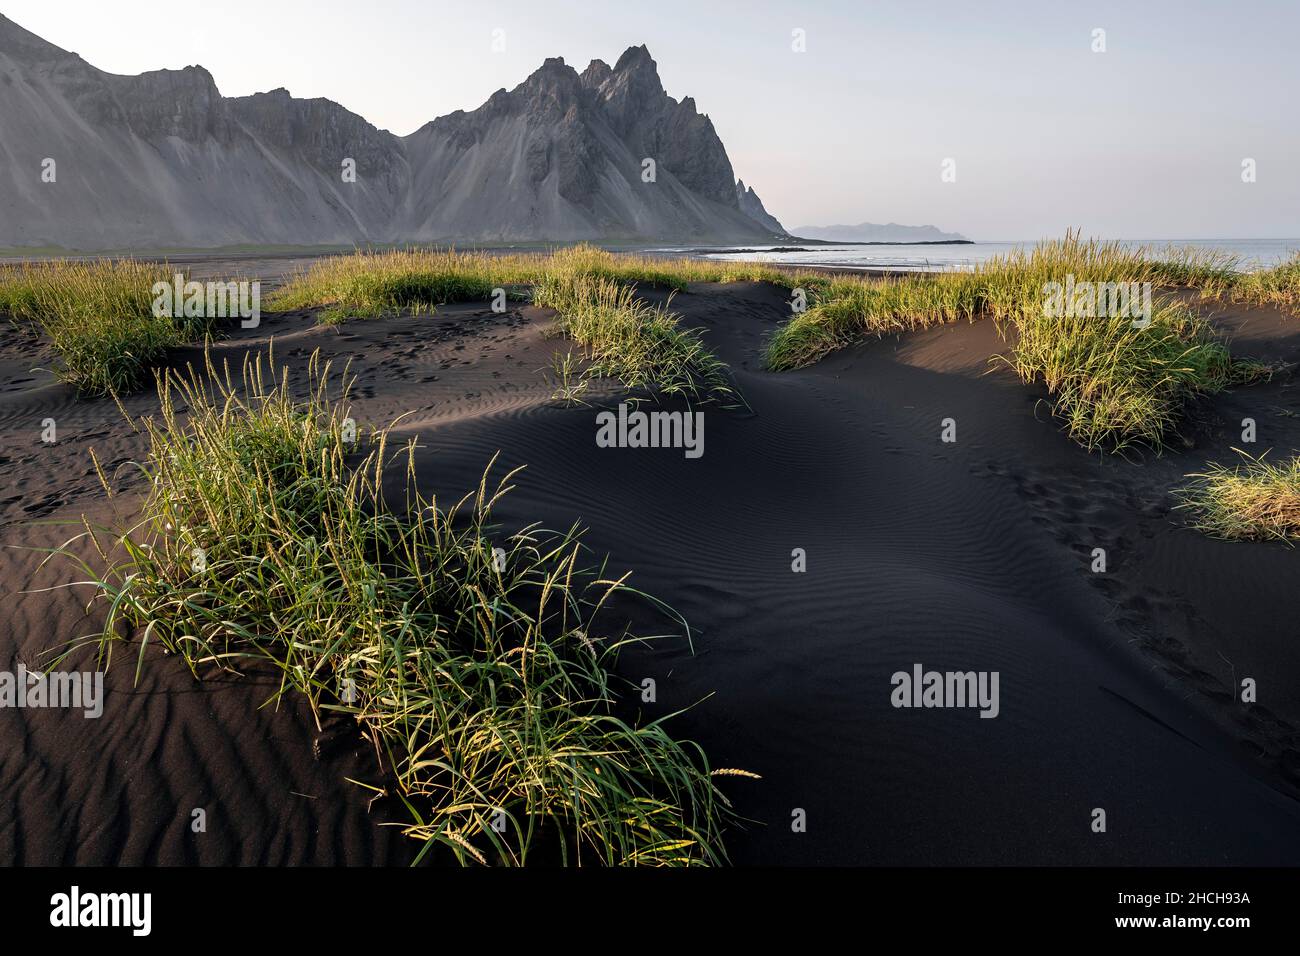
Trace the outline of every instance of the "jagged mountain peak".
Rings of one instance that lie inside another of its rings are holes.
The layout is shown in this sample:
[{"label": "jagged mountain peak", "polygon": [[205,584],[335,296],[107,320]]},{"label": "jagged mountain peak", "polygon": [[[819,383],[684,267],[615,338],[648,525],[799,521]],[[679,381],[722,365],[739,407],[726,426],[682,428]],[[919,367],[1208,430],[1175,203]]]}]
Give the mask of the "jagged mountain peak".
[{"label": "jagged mountain peak", "polygon": [[568,66],[563,57],[547,57],[522,85],[528,85],[540,78],[544,78],[577,75],[573,68]]},{"label": "jagged mountain peak", "polygon": [[547,116],[557,113],[562,115],[575,105],[585,101],[587,92],[580,75],[559,56],[545,59],[541,66],[511,92],[512,96],[519,101],[519,105],[533,112],[540,112]]},{"label": "jagged mountain peak", "polygon": [[598,58],[592,60],[582,74],[583,84],[589,88],[596,88],[608,78],[612,71],[610,66],[604,61]]},{"label": "jagged mountain peak", "polygon": [[599,84],[598,95],[621,119],[629,116],[638,110],[658,106],[661,99],[667,96],[660,81],[656,63],[643,45],[629,48],[621,55],[612,70]]},{"label": "jagged mountain peak", "polygon": [[627,48],[618,59],[614,68],[614,72],[624,72],[636,69],[648,69],[657,72],[657,66],[645,43]]}]

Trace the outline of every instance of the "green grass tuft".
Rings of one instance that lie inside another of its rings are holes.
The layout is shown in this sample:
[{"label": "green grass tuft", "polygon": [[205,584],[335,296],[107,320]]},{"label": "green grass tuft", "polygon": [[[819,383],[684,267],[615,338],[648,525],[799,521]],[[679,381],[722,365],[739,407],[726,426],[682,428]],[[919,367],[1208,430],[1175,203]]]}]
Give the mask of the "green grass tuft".
[{"label": "green grass tuft", "polygon": [[1241,378],[1226,347],[1216,340],[1208,323],[1182,304],[1170,301],[1154,308],[1149,327],[1136,328],[1129,318],[1051,317],[1029,310],[1014,321],[1018,338],[1007,361],[1024,382],[1041,381],[1052,397],[1054,413],[1064,419],[1067,434],[1090,450],[1107,445],[1116,451],[1135,441],[1157,448],[1179,420],[1184,402],[1196,394],[1214,393]]},{"label": "green grass tuft", "polygon": [[734,394],[727,375],[727,367],[707,349],[696,331],[680,327],[678,318],[665,307],[652,306],[636,298],[634,288],[611,278],[583,276],[574,279],[547,276],[534,288],[534,303],[558,310],[557,331],[585,347],[588,364],[584,375],[614,379],[628,389],[653,389],[665,395],[678,395],[695,400],[726,400]]},{"label": "green grass tuft", "polygon": [[[107,573],[90,572],[108,616],[102,634],[90,639],[109,660],[122,627],[134,628],[144,643],[159,642],[195,674],[266,661],[281,673],[280,691],[303,694],[314,712],[350,715],[373,744],[412,818],[404,832],[425,844],[420,851],[468,863],[716,864],[725,861],[720,832],[731,815],[699,747],[672,738],[661,720],[636,724],[625,716],[610,669],[620,647],[638,639],[626,631],[624,603],[655,603],[592,563],[576,528],[557,534],[533,526],[507,536],[492,523],[492,510],[508,490],[514,471],[446,507],[421,495],[414,482],[414,442],[393,450],[386,429],[352,438],[350,409],[329,393],[330,369],[312,358],[310,395],[299,401],[258,363],[246,364],[240,381],[209,367],[208,376],[169,376],[160,384],[161,420],[146,420],[152,450],[143,468],[151,484],[139,525],[122,534],[90,533]],[[405,461],[406,487],[401,509],[392,510],[381,489],[389,465]]]}]

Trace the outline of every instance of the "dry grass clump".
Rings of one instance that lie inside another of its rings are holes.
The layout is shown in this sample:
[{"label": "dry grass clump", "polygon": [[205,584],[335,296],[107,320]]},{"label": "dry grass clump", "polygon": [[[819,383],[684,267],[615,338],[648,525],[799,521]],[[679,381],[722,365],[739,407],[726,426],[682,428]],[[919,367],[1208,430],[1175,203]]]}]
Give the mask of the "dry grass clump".
[{"label": "dry grass clump", "polygon": [[1300,538],[1300,456],[1276,463],[1266,462],[1263,457],[1253,458],[1238,450],[1246,461],[1232,468],[1214,462],[1205,472],[1187,476],[1193,481],[1179,492],[1184,502],[1179,506],[1194,513],[1193,527],[1215,537],[1233,540],[1250,539],[1275,539],[1292,542]]}]

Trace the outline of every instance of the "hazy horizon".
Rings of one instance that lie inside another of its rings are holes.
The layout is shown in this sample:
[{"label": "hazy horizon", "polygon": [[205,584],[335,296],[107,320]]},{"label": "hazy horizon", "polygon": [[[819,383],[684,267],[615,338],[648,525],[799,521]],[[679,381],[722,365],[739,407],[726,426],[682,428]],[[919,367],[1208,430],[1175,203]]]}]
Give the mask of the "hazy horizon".
[{"label": "hazy horizon", "polygon": [[[980,241],[1029,241],[1078,229],[1085,235],[1138,240],[1291,238],[1300,235],[1300,182],[1290,173],[1300,162],[1300,131],[1275,119],[1288,113],[1300,69],[1289,47],[1300,18],[1294,3],[1152,3],[1139,10],[1106,0],[1079,11],[1047,9],[1020,0],[977,11],[952,2],[690,4],[667,0],[654,8],[614,3],[597,17],[577,2],[483,4],[473,9],[379,0],[360,8],[337,1],[268,5],[239,0],[203,5],[143,0],[129,20],[111,7],[79,1],[53,7],[30,0],[10,0],[2,12],[20,25],[108,72],[131,74],[198,63],[210,71],[223,95],[234,96],[284,87],[297,97],[332,99],[379,127],[404,136],[440,114],[477,108],[497,89],[514,87],[551,55],[581,70],[595,57],[612,63],[628,46],[647,45],[670,96],[690,96],[713,121],[739,177],[756,189],[769,210],[789,228],[865,222],[932,226]],[[1255,162],[1256,182],[1242,182],[1242,162]],[[1105,30],[1105,52],[1093,52],[1095,29]],[[955,160],[956,181],[941,178],[946,159]],[[805,52],[793,50],[795,29],[804,31]]]}]

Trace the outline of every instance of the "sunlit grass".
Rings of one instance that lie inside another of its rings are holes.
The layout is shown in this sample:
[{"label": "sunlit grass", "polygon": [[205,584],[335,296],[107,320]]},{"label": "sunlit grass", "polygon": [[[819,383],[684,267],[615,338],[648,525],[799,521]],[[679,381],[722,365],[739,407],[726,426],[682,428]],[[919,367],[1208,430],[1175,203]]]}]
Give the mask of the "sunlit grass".
[{"label": "sunlit grass", "polygon": [[1300,305],[1300,252],[1290,259],[1272,268],[1245,274],[1238,279],[1232,290],[1232,298],[1255,304],[1267,304],[1293,308]]},{"label": "sunlit grass", "polygon": [[1214,462],[1205,472],[1188,476],[1192,482],[1179,492],[1184,501],[1179,507],[1191,511],[1193,527],[1215,537],[1230,539],[1275,539],[1291,542],[1300,539],[1300,456],[1274,463],[1239,452],[1246,461],[1232,468]]},{"label": "sunlit grass", "polygon": [[707,348],[697,332],[681,327],[678,317],[664,307],[651,306],[637,297],[638,287],[684,290],[694,281],[761,281],[792,283],[796,277],[758,264],[710,262],[616,254],[584,244],[545,253],[505,254],[428,249],[356,254],[322,260],[290,281],[266,303],[273,310],[320,308],[328,321],[391,314],[404,309],[419,315],[447,302],[490,301],[503,295],[557,310],[557,331],[583,346],[589,364],[580,372],[570,364],[569,375],[608,377],[630,389],[643,389],[700,400],[726,400],[734,395],[723,364]]},{"label": "sunlit grass", "polygon": [[768,367],[778,371],[806,366],[834,351],[870,337],[989,317],[1004,323],[1012,342],[1008,364],[1026,382],[1043,382],[1069,434],[1090,449],[1105,446],[1116,451],[1135,441],[1159,448],[1180,417],[1183,404],[1196,394],[1217,392],[1231,382],[1247,380],[1260,371],[1252,365],[1235,366],[1226,346],[1216,339],[1209,324],[1169,295],[1153,296],[1150,323],[1141,326],[1127,317],[1049,316],[1045,307],[1050,283],[1145,284],[1155,287],[1192,286],[1223,295],[1241,280],[1234,257],[1192,248],[1152,249],[1070,236],[989,260],[971,271],[874,279],[835,280],[810,309],[783,326],[768,344]]},{"label": "sunlit grass", "polygon": [[613,253],[585,243],[548,252],[501,254],[430,248],[377,252],[363,252],[321,259],[293,277],[266,301],[266,308],[277,311],[323,308],[331,318],[379,316],[403,309],[421,313],[441,304],[463,301],[489,301],[497,288],[516,298],[526,297],[528,288],[543,283],[569,283],[581,279],[602,279],[681,291],[693,282],[764,281],[790,286],[800,279],[794,274],[758,263],[722,262]]},{"label": "sunlit grass", "polygon": [[166,350],[200,337],[211,328],[207,320],[154,316],[152,288],[157,281],[172,282],[175,273],[170,267],[131,260],[83,262],[52,261],[0,267],[0,312],[20,324],[29,326],[46,335],[60,361],[55,373],[86,396],[125,393],[141,386]]},{"label": "sunlit grass", "polygon": [[858,277],[838,278],[817,293],[814,306],[782,327],[770,343],[767,358],[770,369],[779,370],[803,367],[848,344],[874,336],[987,317],[1012,320],[1043,307],[1045,284],[1065,281],[1067,276],[1093,283],[1150,282],[1156,285],[1223,283],[1234,274],[1235,259],[1215,253],[1188,248],[1165,249],[1165,259],[1153,259],[1153,251],[1117,243],[1081,239],[1071,234],[1064,239],[1043,243],[1028,251],[1018,250],[983,262],[970,271],[894,276],[882,278]]}]

